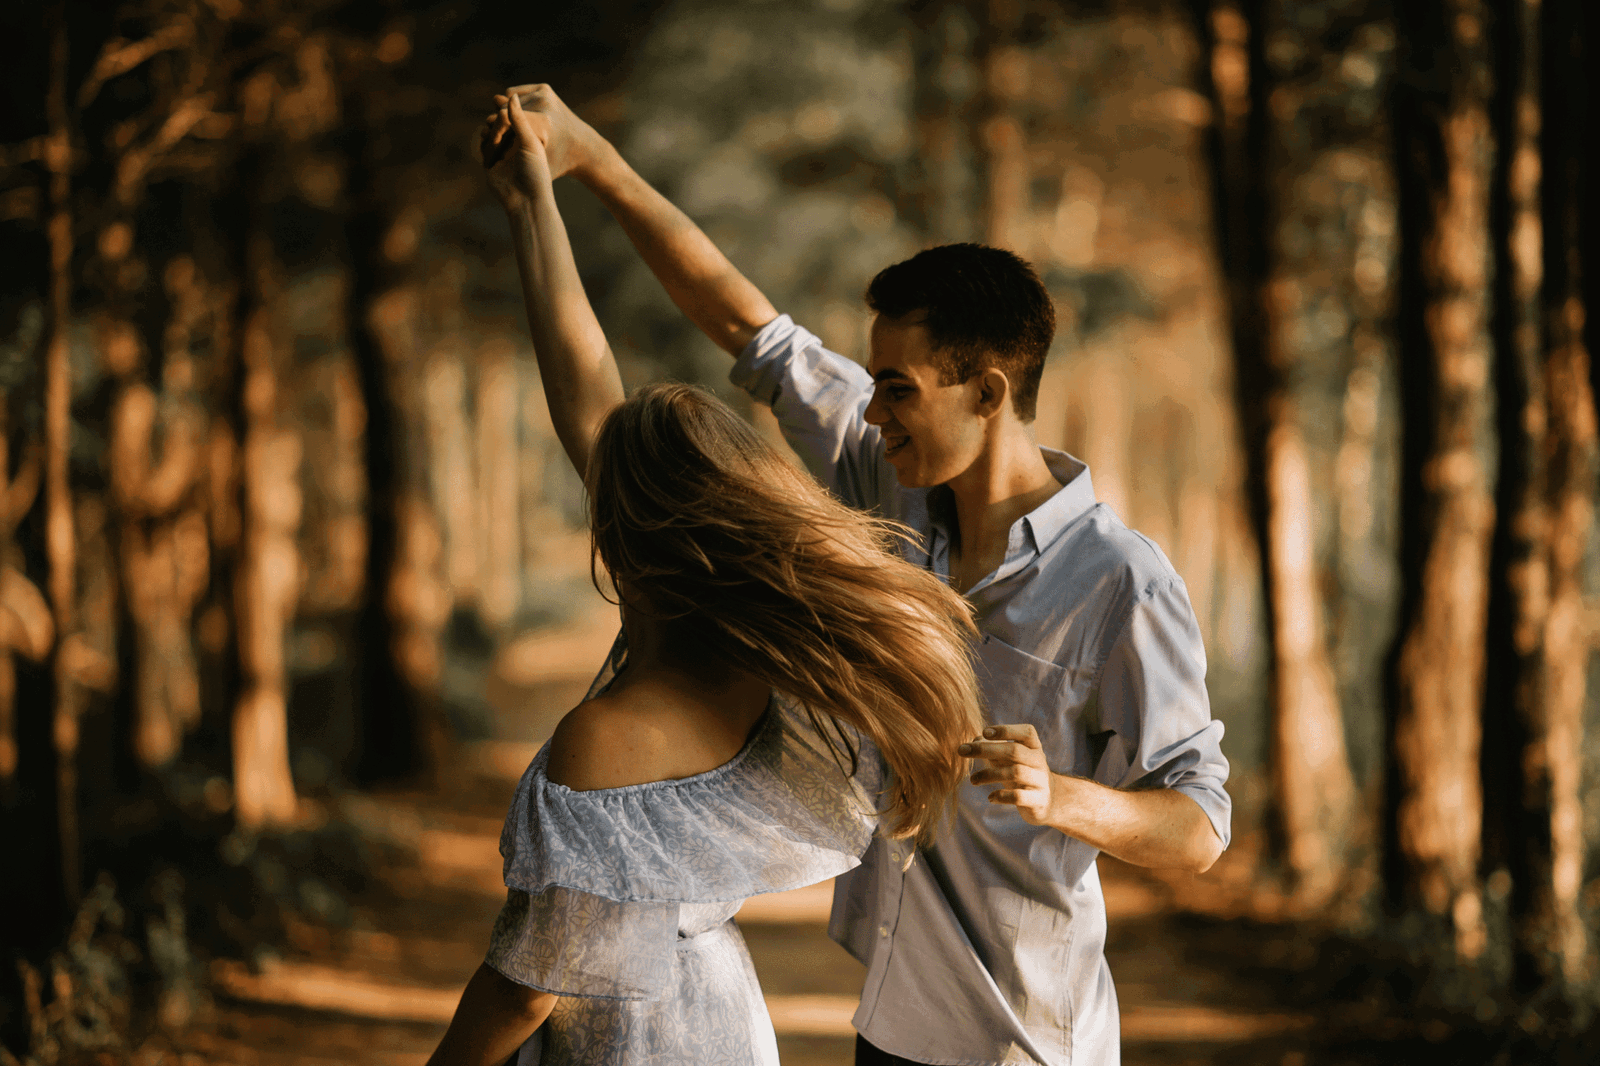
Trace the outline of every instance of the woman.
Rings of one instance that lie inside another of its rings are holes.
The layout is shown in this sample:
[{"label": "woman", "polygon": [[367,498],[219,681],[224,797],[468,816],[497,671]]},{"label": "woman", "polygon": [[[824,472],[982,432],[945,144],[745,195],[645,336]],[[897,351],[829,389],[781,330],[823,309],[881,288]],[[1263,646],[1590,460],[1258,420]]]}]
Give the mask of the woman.
[{"label": "woman", "polygon": [[508,895],[485,962],[471,979],[432,1064],[499,1064],[520,1048],[521,1063],[777,1064],[776,1043],[752,967],[732,916],[748,896],[811,884],[852,868],[878,825],[893,836],[928,839],[963,774],[956,748],[981,728],[966,642],[973,628],[965,603],[951,589],[891,551],[893,530],[843,506],[783,459],[732,411],[703,391],[682,385],[648,386],[624,401],[617,370],[577,277],[536,128],[513,95],[490,120],[484,143],[493,188],[509,212],[536,351],[555,429],[588,488],[593,549],[618,591],[625,630],[587,700],[566,716],[519,784],[501,841]]}]

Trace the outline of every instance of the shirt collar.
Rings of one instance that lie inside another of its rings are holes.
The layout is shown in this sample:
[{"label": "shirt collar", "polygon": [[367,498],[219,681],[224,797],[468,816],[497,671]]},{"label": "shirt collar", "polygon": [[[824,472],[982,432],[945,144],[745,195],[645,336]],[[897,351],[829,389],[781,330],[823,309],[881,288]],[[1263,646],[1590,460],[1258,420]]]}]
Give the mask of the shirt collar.
[{"label": "shirt collar", "polygon": [[[969,590],[968,595],[978,592],[992,580],[999,581],[1025,567],[1068,526],[1096,505],[1089,466],[1071,455],[1054,449],[1040,448],[1049,472],[1063,486],[1042,504],[1015,522],[1009,532],[1006,556],[995,573]],[[948,527],[954,522],[953,501],[946,486],[930,490],[928,500],[931,534],[929,545],[929,563],[937,572],[946,573],[941,560],[949,539]]]},{"label": "shirt collar", "polygon": [[1040,448],[1049,472],[1063,486],[1046,501],[1019,520],[1031,542],[1032,551],[1036,554],[1053,541],[1066,527],[1093,507],[1096,502],[1089,468],[1085,463],[1064,452],[1047,448]]}]

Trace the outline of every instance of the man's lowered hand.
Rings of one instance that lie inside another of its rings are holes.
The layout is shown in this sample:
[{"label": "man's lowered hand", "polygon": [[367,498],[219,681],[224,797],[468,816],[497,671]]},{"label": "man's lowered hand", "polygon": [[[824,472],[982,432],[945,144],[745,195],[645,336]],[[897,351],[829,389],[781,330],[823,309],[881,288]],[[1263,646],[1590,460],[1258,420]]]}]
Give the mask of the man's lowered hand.
[{"label": "man's lowered hand", "polygon": [[982,737],[962,745],[959,751],[960,755],[984,760],[988,765],[970,778],[972,785],[1002,785],[989,794],[989,802],[1014,805],[1024,820],[1035,825],[1052,824],[1053,776],[1047,764],[1035,727],[1029,723],[987,726]]}]

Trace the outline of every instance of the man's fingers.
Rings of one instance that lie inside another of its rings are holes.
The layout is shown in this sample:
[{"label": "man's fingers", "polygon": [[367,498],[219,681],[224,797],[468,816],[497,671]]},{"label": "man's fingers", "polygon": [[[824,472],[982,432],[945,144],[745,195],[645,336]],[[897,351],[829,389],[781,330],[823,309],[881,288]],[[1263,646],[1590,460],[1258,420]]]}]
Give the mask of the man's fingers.
[{"label": "man's fingers", "polygon": [[1036,750],[1042,749],[1035,727],[1031,724],[1021,723],[1019,724],[999,724],[986,727],[983,732],[984,739],[991,740],[1012,741]]},{"label": "man's fingers", "polygon": [[1011,741],[983,741],[979,740],[962,744],[957,751],[964,757],[983,759],[991,762],[1014,763],[1022,759],[1023,746]]},{"label": "man's fingers", "polygon": [[511,87],[506,90],[508,95],[529,97],[531,102],[547,95],[553,97],[554,93],[546,83],[531,83]]},{"label": "man's fingers", "polygon": [[969,779],[971,784],[978,786],[993,784],[1022,784],[1018,776],[1017,767],[1013,765],[1004,767],[989,767],[973,774]]},{"label": "man's fingers", "polygon": [[1016,790],[1008,789],[1000,789],[990,793],[988,798],[990,803],[1009,804],[1014,805],[1018,802]]}]

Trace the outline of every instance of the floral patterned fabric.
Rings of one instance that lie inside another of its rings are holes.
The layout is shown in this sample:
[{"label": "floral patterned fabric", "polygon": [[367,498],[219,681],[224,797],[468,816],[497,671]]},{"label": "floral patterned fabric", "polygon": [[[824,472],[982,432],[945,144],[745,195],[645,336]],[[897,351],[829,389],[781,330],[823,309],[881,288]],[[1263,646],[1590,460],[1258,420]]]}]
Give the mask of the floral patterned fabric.
[{"label": "floral patterned fabric", "polygon": [[[512,981],[561,995],[550,1018],[519,1054],[519,1066],[677,1064],[742,1066],[778,1064],[775,1037],[748,953],[732,918],[745,898],[823,881],[857,865],[876,829],[882,777],[880,756],[851,731],[823,736],[800,704],[776,694],[742,750],[724,766],[691,777],[612,789],[574,791],[547,779],[548,745],[537,754],[519,784],[500,840],[508,898],[491,938],[487,963]],[[624,664],[621,637],[590,695],[602,691]],[[859,752],[853,776],[845,740]]]}]

